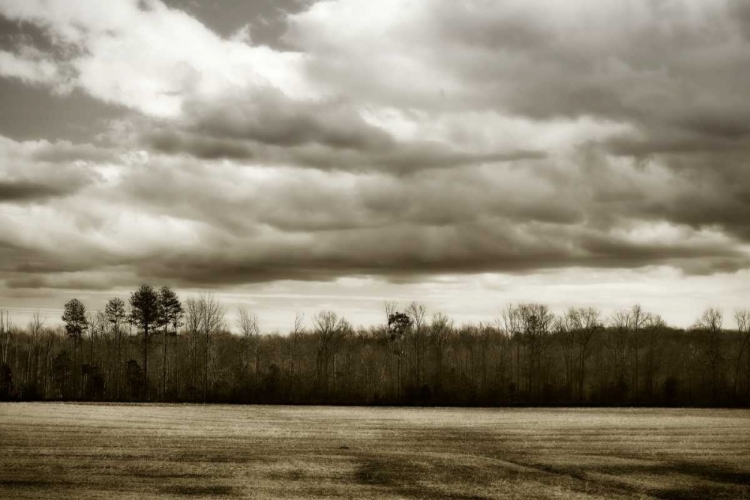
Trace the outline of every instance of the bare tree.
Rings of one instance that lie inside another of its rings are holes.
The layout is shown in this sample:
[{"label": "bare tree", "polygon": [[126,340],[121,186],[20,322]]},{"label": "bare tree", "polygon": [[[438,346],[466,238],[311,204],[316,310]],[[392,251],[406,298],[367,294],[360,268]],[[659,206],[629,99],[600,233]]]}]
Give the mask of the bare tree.
[{"label": "bare tree", "polygon": [[714,403],[717,400],[719,387],[719,368],[722,361],[721,340],[721,332],[723,321],[723,313],[719,310],[714,308],[710,308],[706,310],[695,324],[693,328],[706,334],[705,345],[705,355],[709,365],[711,398]]},{"label": "bare tree", "polygon": [[590,352],[589,350],[591,341],[595,334],[601,330],[603,326],[599,316],[599,312],[592,308],[571,308],[566,315],[567,328],[572,336],[577,347],[577,363],[578,399],[582,402],[585,398],[585,394],[584,390],[586,374],[586,361]]},{"label": "bare tree", "polygon": [[422,384],[422,377],[424,353],[426,349],[426,344],[428,339],[427,332],[426,309],[424,305],[413,302],[407,307],[405,312],[411,322],[411,327],[408,331],[409,342],[414,354],[414,360],[413,364],[414,370],[414,381],[417,388],[420,388]]},{"label": "bare tree", "polygon": [[430,340],[435,349],[435,372],[434,383],[436,392],[440,393],[443,389],[443,360],[445,345],[453,331],[453,322],[443,312],[438,312],[433,315],[429,330]]},{"label": "bare tree", "polygon": [[651,314],[648,322],[645,327],[646,337],[646,345],[648,348],[646,355],[646,371],[645,375],[646,391],[647,397],[652,399],[654,392],[655,379],[659,370],[663,343],[661,342],[662,338],[660,332],[664,329],[666,325],[664,321],[659,315]]},{"label": "bare tree", "polygon": [[203,293],[197,298],[191,298],[186,301],[186,322],[189,328],[193,328],[196,333],[202,340],[204,349],[203,378],[203,400],[207,401],[208,397],[209,375],[209,371],[211,355],[211,339],[213,334],[224,327],[224,323],[225,311],[219,302],[210,293]]},{"label": "bare tree", "polygon": [[735,312],[735,318],[737,325],[738,331],[742,336],[742,340],[738,354],[735,367],[734,386],[735,396],[738,391],[738,383],[740,372],[741,359],[746,349],[748,349],[747,359],[746,380],[746,394],[750,395],[750,310],[744,309]]},{"label": "bare tree", "polygon": [[[257,379],[259,364],[260,330],[258,324],[257,314],[249,312],[245,305],[238,308],[238,317],[237,324],[244,341],[248,376],[248,381],[252,373],[253,380],[257,383]],[[253,363],[250,362],[253,358]],[[252,357],[251,350],[253,351]]]},{"label": "bare tree", "polygon": [[290,386],[290,390],[294,395],[295,387],[295,378],[299,353],[299,344],[305,332],[304,325],[304,314],[299,312],[295,314],[294,326],[292,331],[289,336],[290,345],[289,348],[289,358],[290,356],[289,372],[291,385]]},{"label": "bare tree", "polygon": [[515,306],[508,304],[505,308],[501,310],[501,317],[499,323],[507,336],[512,340],[515,347],[515,363],[511,355],[511,361],[512,365],[511,372],[513,384],[516,389],[520,388],[520,380],[521,374],[520,369],[521,349],[524,342],[521,318]]},{"label": "bare tree", "polygon": [[612,356],[614,372],[615,384],[619,395],[623,395],[627,394],[628,380],[628,349],[630,333],[630,311],[617,311],[610,319],[610,328],[607,337],[606,346]]},{"label": "bare tree", "polygon": [[4,365],[8,363],[9,346],[11,338],[11,333],[13,325],[9,312],[0,310],[0,359]]},{"label": "bare tree", "polygon": [[386,323],[392,314],[393,314],[397,311],[398,307],[398,306],[397,302],[393,301],[386,301],[384,304],[384,308],[386,316]]},{"label": "bare tree", "polygon": [[639,369],[639,353],[640,349],[639,344],[639,340],[642,332],[652,320],[651,315],[643,310],[640,304],[635,304],[628,313],[628,324],[631,334],[633,342],[634,365],[633,367],[634,375],[633,384],[634,394],[637,399],[640,386]]},{"label": "bare tree", "polygon": [[45,319],[42,319],[38,311],[33,313],[27,327],[27,331],[30,343],[27,353],[27,383],[35,393],[39,388],[39,371],[40,367],[39,358],[41,354],[41,347],[44,330],[44,325]]},{"label": "bare tree", "polygon": [[576,345],[575,338],[575,326],[571,320],[570,310],[564,317],[555,319],[553,328],[562,352],[565,370],[565,385],[566,397],[571,398],[573,394],[574,381],[576,373],[576,360],[575,349]]},{"label": "bare tree", "polygon": [[0,390],[0,398],[10,397],[13,390],[13,373],[9,363],[9,356],[13,326],[12,320],[9,312],[0,310],[0,362]]},{"label": "bare tree", "polygon": [[325,311],[319,313],[313,317],[313,323],[315,332],[318,339],[318,354],[317,359],[318,383],[321,385],[325,395],[328,396],[329,390],[329,379],[328,375],[330,360],[337,352],[343,339],[352,333],[352,329],[348,322],[342,317],[338,317],[333,311]]},{"label": "bare tree", "polygon": [[520,383],[520,347],[524,347],[526,351],[526,368],[525,373],[528,393],[533,397],[539,392],[542,369],[541,362],[548,337],[554,323],[554,316],[544,304],[521,304],[517,306],[510,305],[502,311],[502,320],[505,330],[517,343],[516,361],[517,379]]}]

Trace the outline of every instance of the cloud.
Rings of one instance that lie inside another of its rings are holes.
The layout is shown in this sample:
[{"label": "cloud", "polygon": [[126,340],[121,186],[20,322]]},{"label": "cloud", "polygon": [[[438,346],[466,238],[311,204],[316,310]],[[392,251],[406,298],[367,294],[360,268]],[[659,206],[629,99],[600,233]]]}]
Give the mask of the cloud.
[{"label": "cloud", "polygon": [[418,138],[400,140],[382,126],[366,120],[352,103],[342,100],[293,100],[276,90],[267,90],[230,93],[218,99],[187,101],[183,107],[184,116],[179,121],[171,120],[154,123],[139,133],[141,143],[160,152],[174,154],[184,153],[203,159],[248,159],[273,165],[282,164],[307,166],[312,168],[360,171],[383,170],[399,174],[434,168],[445,168],[482,163],[512,162],[518,160],[544,158],[547,154],[540,150],[505,147],[492,151],[461,151],[442,141]]},{"label": "cloud", "polygon": [[0,75],[7,77],[12,77],[17,78],[27,83],[36,84],[43,84],[50,85],[56,82],[59,78],[57,66],[51,61],[28,55],[24,57],[20,57],[15,54],[5,51],[0,51]]},{"label": "cloud", "polygon": [[69,194],[74,191],[64,187],[48,185],[38,182],[23,180],[13,180],[15,181],[0,180],[0,203],[5,202],[16,202],[32,200],[42,200],[46,198]]},{"label": "cloud", "polygon": [[[747,175],[750,113],[745,86],[750,66],[746,10],[741,2],[635,1],[625,3],[529,1],[502,2],[430,0],[419,2],[345,0],[318,1],[287,17],[286,50],[253,44],[253,37],[218,35],[193,16],[158,2],[114,1],[110,12],[85,2],[4,1],[0,12],[11,20],[36,25],[50,47],[31,40],[0,57],[0,74],[60,91],[61,81],[96,99],[132,110],[90,143],[1,140],[0,218],[7,260],[0,277],[14,288],[103,288],[156,279],[189,287],[227,286],[292,279],[322,281],[366,274],[401,283],[445,274],[536,273],[551,269],[630,269],[665,266],[690,274],[725,273],[747,268],[750,233],[750,179]],[[24,251],[36,256],[32,262],[21,262]]]},{"label": "cloud", "polygon": [[[300,62],[300,54],[276,52],[266,47],[253,47],[240,40],[222,39],[185,12],[169,8],[159,1],[140,2],[133,0],[116,1],[105,10],[85,1],[10,0],[0,5],[0,14],[13,21],[32,23],[42,29],[52,45],[59,48],[66,57],[55,60],[57,69],[68,68],[69,85],[83,89],[92,96],[103,101],[128,107],[148,115],[161,117],[178,116],[185,97],[202,96],[218,96],[229,87],[239,85],[273,86],[291,94],[304,91],[294,69]],[[7,61],[0,59],[0,74],[19,77],[30,77],[38,73],[37,48],[33,54],[16,54]],[[58,83],[53,74],[46,81],[54,86]],[[41,74],[55,73],[50,68]]]}]

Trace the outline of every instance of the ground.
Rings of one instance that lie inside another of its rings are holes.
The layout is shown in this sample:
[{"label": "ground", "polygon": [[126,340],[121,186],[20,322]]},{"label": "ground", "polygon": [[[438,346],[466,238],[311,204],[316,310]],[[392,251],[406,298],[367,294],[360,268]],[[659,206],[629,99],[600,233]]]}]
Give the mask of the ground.
[{"label": "ground", "polygon": [[163,405],[68,404],[58,403],[0,403],[0,497],[72,499],[271,498],[481,499],[526,498],[588,499],[603,498],[750,499],[750,410],[622,409],[458,409]]}]

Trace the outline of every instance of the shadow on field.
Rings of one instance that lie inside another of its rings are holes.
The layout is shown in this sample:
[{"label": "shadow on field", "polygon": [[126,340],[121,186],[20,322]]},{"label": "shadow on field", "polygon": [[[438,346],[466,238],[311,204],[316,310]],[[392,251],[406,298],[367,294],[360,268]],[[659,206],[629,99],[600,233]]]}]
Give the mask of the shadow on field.
[{"label": "shadow on field", "polygon": [[729,470],[725,468],[703,464],[674,462],[672,463],[646,466],[632,465],[622,465],[606,466],[591,468],[590,470],[603,473],[617,475],[624,475],[644,473],[655,474],[678,474],[689,475],[694,477],[719,483],[724,483],[740,485],[750,485],[750,472]]},{"label": "shadow on field", "polygon": [[187,485],[183,486],[173,485],[162,487],[159,491],[163,493],[187,496],[228,496],[233,495],[233,488],[229,486],[224,486],[220,485],[214,486],[197,486]]},{"label": "shadow on field", "polygon": [[[458,493],[444,489],[461,485],[461,489],[465,489],[466,484],[479,485],[484,475],[478,467],[428,463],[430,464],[418,463],[395,457],[381,457],[369,456],[362,458],[354,474],[355,481],[362,485],[385,488],[396,494],[410,498],[441,498],[457,500],[490,500],[487,496]],[[444,488],[438,488],[433,485],[441,484]]]},{"label": "shadow on field", "polygon": [[[584,482],[613,487],[634,493],[645,494],[664,500],[701,500],[711,498],[750,498],[750,473],[706,464],[679,462],[672,462],[654,465],[606,465],[582,467],[536,463],[525,464],[548,473],[567,476]],[[631,476],[637,477],[642,475],[657,476],[664,476],[664,487],[650,486],[634,487],[623,483],[621,479]],[[591,473],[601,474],[611,476],[610,480],[602,480],[588,475]],[[685,478],[680,479],[680,476],[689,476],[699,481],[709,481],[715,484],[700,484],[694,480]],[[686,486],[684,488],[667,486],[678,481]]]},{"label": "shadow on field", "polygon": [[36,489],[49,489],[69,486],[70,484],[66,482],[57,482],[42,480],[26,480],[2,479],[0,482],[0,488]]},{"label": "shadow on field", "polygon": [[142,471],[131,471],[122,474],[126,476],[142,479],[199,479],[203,478],[216,477],[205,474],[187,473],[172,473],[164,472]]}]

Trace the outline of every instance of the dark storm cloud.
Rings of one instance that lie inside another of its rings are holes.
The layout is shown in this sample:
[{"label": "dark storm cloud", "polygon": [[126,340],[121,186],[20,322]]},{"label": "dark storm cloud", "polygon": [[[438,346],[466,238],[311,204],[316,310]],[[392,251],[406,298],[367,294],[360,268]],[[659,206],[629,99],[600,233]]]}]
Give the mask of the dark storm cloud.
[{"label": "dark storm cloud", "polygon": [[66,163],[79,160],[88,162],[105,163],[115,161],[117,156],[115,151],[90,144],[74,144],[68,141],[61,141],[54,143],[45,143],[36,148],[31,156],[33,160],[52,163]]},{"label": "dark storm cloud", "polygon": [[[151,277],[193,287],[230,285],[286,279],[323,280],[349,275],[381,275],[395,281],[412,280],[434,273],[467,273],[493,271],[516,273],[568,267],[629,268],[651,265],[668,265],[699,274],[740,269],[747,265],[746,255],[735,247],[736,241],[693,237],[688,233],[678,238],[653,238],[642,241],[630,237],[618,217],[604,221],[590,216],[598,210],[609,210],[614,202],[618,213],[639,217],[648,216],[645,209],[659,193],[649,193],[637,204],[628,193],[640,191],[635,181],[627,182],[583,155],[578,162],[591,164],[577,172],[578,190],[565,189],[555,194],[555,186],[521,168],[516,178],[494,178],[490,169],[443,171],[437,175],[397,179],[385,174],[332,174],[307,170],[281,172],[275,181],[254,182],[241,176],[222,178],[229,170],[187,162],[180,169],[154,164],[120,185],[121,200],[178,220],[198,221],[198,243],[173,242],[172,247],[148,253],[133,261],[137,276]],[[599,200],[600,189],[582,182],[594,170],[599,171],[596,181],[609,186],[609,194]],[[503,190],[502,180],[509,180],[512,186]],[[708,203],[696,197],[697,207]],[[655,208],[653,213],[664,212],[664,206]],[[537,190],[523,188],[527,182]],[[663,220],[654,214],[654,223]],[[665,201],[672,195],[664,191]]]},{"label": "dark storm cloud", "polygon": [[53,197],[65,196],[74,193],[79,187],[75,185],[66,186],[45,184],[40,182],[24,180],[4,180],[0,179],[0,203],[7,202],[17,202],[40,201]]},{"label": "dark storm cloud", "polygon": [[391,141],[381,148],[373,147],[361,148],[355,147],[359,141],[350,137],[351,142],[338,142],[334,145],[315,142],[288,146],[261,143],[254,141],[164,130],[154,130],[141,136],[142,143],[158,152],[172,154],[185,154],[201,159],[220,159],[253,160],[271,165],[278,164],[305,166],[321,170],[388,171],[397,174],[407,174],[426,169],[455,167],[483,163],[511,162],[521,160],[544,159],[547,153],[533,150],[515,150],[491,153],[469,153],[452,150],[441,143],[421,141],[404,144]]},{"label": "dark storm cloud", "polygon": [[147,134],[145,140],[158,149],[170,152],[182,150],[189,153],[197,153],[198,157],[218,156],[222,149],[227,149],[222,156],[243,158],[251,156],[250,146],[258,144],[287,148],[310,144],[319,144],[327,147],[341,149],[374,149],[392,147],[394,142],[388,132],[368,124],[345,102],[329,101],[325,102],[293,101],[277,90],[267,89],[248,91],[208,102],[197,100],[188,101],[182,106],[186,116],[182,133],[172,131],[175,123],[169,123],[161,130],[157,129],[150,138]]},{"label": "dark storm cloud", "polygon": [[19,275],[18,277],[10,278],[5,281],[5,286],[17,293],[18,290],[42,289],[61,290],[93,290],[98,291],[111,290],[114,285],[134,288],[142,284],[143,278],[128,272],[111,271],[106,268],[88,272],[77,272],[69,270],[58,273],[27,275]]},{"label": "dark storm cloud", "polygon": [[547,155],[541,151],[523,149],[485,153],[462,152],[435,141],[398,141],[386,130],[367,123],[348,101],[295,101],[274,90],[267,89],[259,91],[247,91],[209,102],[201,101],[189,101],[182,107],[185,114],[184,123],[176,127],[174,122],[156,126],[140,134],[142,142],[158,151],[172,154],[183,153],[203,159],[231,158],[236,159],[252,159],[273,164],[305,165],[320,169],[336,169],[362,171],[381,170],[403,173],[432,168],[445,168],[489,162],[507,162],[526,159],[541,159]]},{"label": "dark storm cloud", "polygon": [[508,221],[494,220],[481,223],[431,227],[404,225],[393,227],[342,232],[333,231],[300,245],[286,245],[279,249],[249,249],[245,252],[235,250],[239,245],[227,245],[224,250],[216,250],[198,254],[175,254],[142,262],[139,266],[139,274],[179,282],[181,286],[198,287],[272,281],[280,279],[303,280],[330,280],[341,276],[362,275],[380,275],[394,281],[417,280],[434,273],[464,273],[487,272],[524,273],[535,270],[580,266],[600,268],[629,268],[661,264],[676,265],[692,273],[708,273],[737,270],[748,265],[746,254],[720,246],[652,244],[635,245],[622,239],[572,229],[548,228],[532,225],[523,229],[515,229]]},{"label": "dark storm cloud", "polygon": [[250,159],[256,156],[252,145],[242,141],[194,135],[167,130],[155,130],[141,136],[142,144],[156,151],[169,154],[186,154],[201,159],[219,159],[223,158],[234,159]]}]

